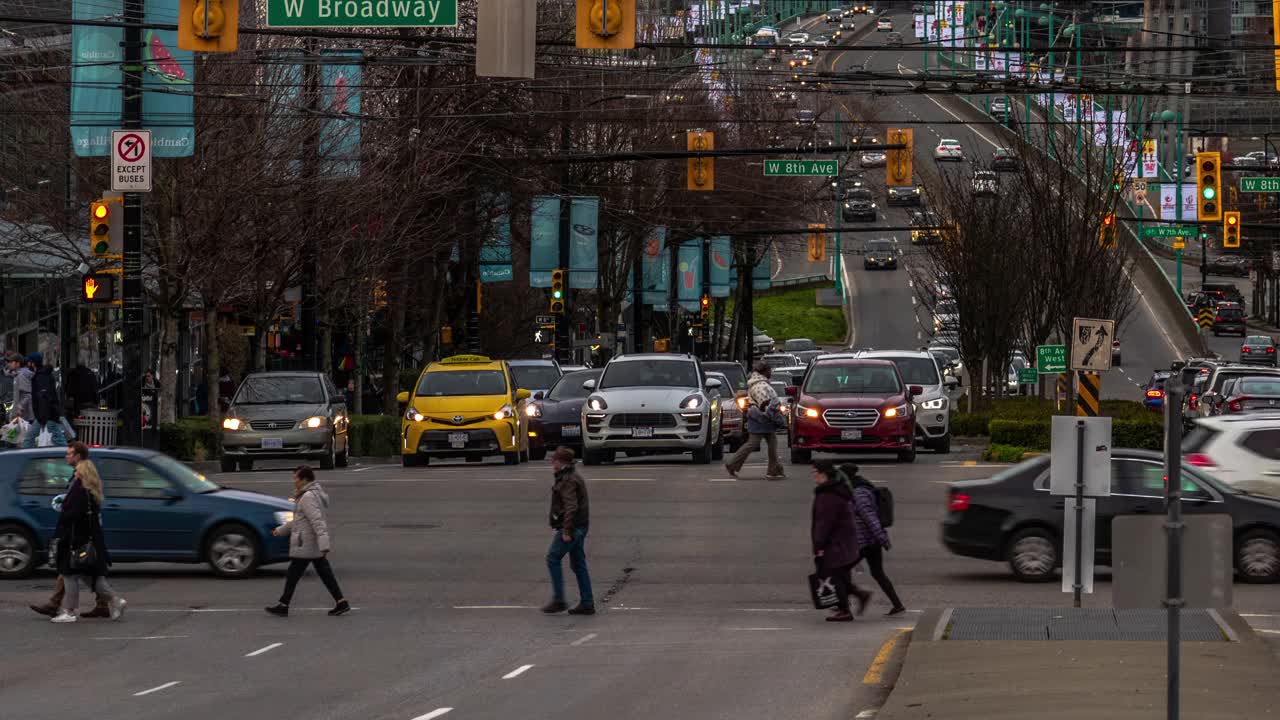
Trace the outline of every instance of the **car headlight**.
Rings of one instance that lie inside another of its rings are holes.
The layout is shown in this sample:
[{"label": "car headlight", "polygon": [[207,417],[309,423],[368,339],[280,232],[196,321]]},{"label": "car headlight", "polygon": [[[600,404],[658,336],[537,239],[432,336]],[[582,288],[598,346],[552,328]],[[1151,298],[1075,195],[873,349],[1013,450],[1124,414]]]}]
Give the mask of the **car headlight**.
[{"label": "car headlight", "polygon": [[292,522],[294,519],[294,511],[277,511],[273,513],[273,517],[277,525],[281,525]]},{"label": "car headlight", "polygon": [[797,406],[797,412],[805,417],[815,419],[819,417],[819,411],[815,408],[811,408],[803,406]]},{"label": "car headlight", "polygon": [[599,411],[607,409],[607,404],[603,398],[598,396],[595,396],[588,399],[587,403],[587,407],[593,410]]},{"label": "car headlight", "polygon": [[528,404],[525,411],[528,417],[540,417],[542,413],[539,405],[535,404]]},{"label": "car headlight", "polygon": [[404,416],[406,420],[413,422],[420,422],[424,420],[425,416],[416,410],[413,406],[409,406],[406,410],[406,412]]},{"label": "car headlight", "polygon": [[702,408],[705,403],[704,398],[700,395],[694,394],[683,399],[679,405],[679,409],[692,409],[694,410]]},{"label": "car headlight", "polygon": [[236,431],[247,425],[248,424],[238,418],[228,417],[223,420],[222,425],[223,429],[227,430]]},{"label": "car headlight", "polygon": [[945,408],[947,404],[947,399],[943,396],[938,398],[921,403],[922,408],[930,410],[937,410]]},{"label": "car headlight", "polygon": [[328,418],[323,416],[312,416],[299,422],[298,427],[300,429],[314,429],[326,426],[329,422]]},{"label": "car headlight", "polygon": [[907,403],[896,407],[892,407],[884,411],[884,417],[889,418],[897,418],[909,414],[910,407]]},{"label": "car headlight", "polygon": [[508,419],[514,416],[515,413],[512,407],[508,405],[505,405],[493,414],[493,418],[496,420],[501,420]]},{"label": "car headlight", "polygon": [[739,409],[745,411],[747,407],[748,397],[743,396],[736,399],[736,403]]}]

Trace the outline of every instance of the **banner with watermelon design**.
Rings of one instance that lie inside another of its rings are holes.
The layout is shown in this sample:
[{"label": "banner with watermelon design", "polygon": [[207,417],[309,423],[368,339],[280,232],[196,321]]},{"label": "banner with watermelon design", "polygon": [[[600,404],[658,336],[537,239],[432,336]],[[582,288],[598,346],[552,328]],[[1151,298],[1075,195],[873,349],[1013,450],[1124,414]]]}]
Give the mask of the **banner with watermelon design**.
[{"label": "banner with watermelon design", "polygon": [[718,298],[729,297],[730,293],[730,270],[732,262],[732,252],[731,241],[728,236],[719,236],[712,239],[709,251],[710,273],[710,296]]},{"label": "banner with watermelon design", "polygon": [[319,69],[322,108],[339,116],[325,121],[320,130],[321,174],[328,176],[358,176],[360,172],[361,150],[361,126],[358,117],[361,111],[362,66],[358,62],[363,60],[363,52],[359,50],[326,50],[322,53],[328,57],[347,57],[356,59],[358,64],[322,64]]},{"label": "banner with watermelon design", "polygon": [[[122,128],[122,28],[73,25],[72,32],[71,134],[75,155],[82,157],[109,156],[111,130]],[[194,153],[193,89],[194,53],[177,49],[176,31],[145,30],[143,56],[143,128],[152,130],[152,153],[154,157],[188,157]],[[111,20],[123,15],[123,0],[72,0],[72,15],[75,20]],[[145,24],[172,24],[178,13],[178,0],[148,0],[144,20]]]},{"label": "banner with watermelon design", "polygon": [[703,257],[703,239],[691,239],[680,244],[677,257],[677,298],[681,307],[689,312],[695,312],[700,309],[703,275],[702,265]]}]

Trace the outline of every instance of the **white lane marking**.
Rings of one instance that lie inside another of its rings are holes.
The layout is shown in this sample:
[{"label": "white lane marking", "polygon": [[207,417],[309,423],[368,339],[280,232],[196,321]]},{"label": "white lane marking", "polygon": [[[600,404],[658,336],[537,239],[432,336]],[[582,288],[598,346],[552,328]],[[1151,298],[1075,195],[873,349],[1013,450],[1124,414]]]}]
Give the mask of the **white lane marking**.
[{"label": "white lane marking", "polygon": [[472,605],[468,606],[453,606],[453,609],[468,610],[508,609],[533,609],[534,606],[512,605]]},{"label": "white lane marking", "polygon": [[378,466],[368,466],[366,467],[362,467],[353,469],[349,472],[357,473],[373,469]]},{"label": "white lane marking", "polygon": [[737,478],[709,478],[708,481],[711,482],[737,482]]},{"label": "white lane marking", "polygon": [[100,641],[119,641],[150,640],[179,639],[191,637],[188,635],[156,635],[152,636],[114,636],[94,637],[93,640]]},{"label": "white lane marking", "polygon": [[1243,618],[1275,618],[1280,617],[1280,615],[1274,614],[1248,613],[1239,613],[1239,616]]},{"label": "white lane marking", "polygon": [[247,658],[259,656],[283,645],[283,642],[276,642],[251,652],[243,656]]},{"label": "white lane marking", "polygon": [[615,611],[651,611],[657,609],[652,607],[630,607],[621,606],[612,609]]},{"label": "white lane marking", "polygon": [[138,697],[144,696],[167,689],[177,685],[182,681],[172,681],[147,690],[134,693],[133,696]]},{"label": "white lane marking", "polygon": [[855,720],[865,720],[865,719],[874,717],[878,714],[878,709],[867,709],[860,712],[855,716]]},{"label": "white lane marking", "polygon": [[[130,608],[129,613],[257,613],[262,613],[262,608],[158,608],[152,607],[135,609]],[[330,611],[332,607],[290,607],[291,612],[310,611]],[[353,606],[351,610],[357,610],[362,608]]]},{"label": "white lane marking", "polygon": [[772,612],[808,612],[808,610],[804,608],[744,608],[738,610],[742,612],[759,612],[763,613]]},{"label": "white lane marking", "polygon": [[433,720],[446,714],[454,709],[450,707],[442,707],[415,718],[412,720]]},{"label": "white lane marking", "polygon": [[729,627],[728,630],[733,631],[749,631],[753,632],[758,631],[784,631],[789,630],[792,628],[780,627]]},{"label": "white lane marking", "polygon": [[599,635],[596,633],[590,633],[570,643],[570,645],[575,647],[583,645]]},{"label": "white lane marking", "polygon": [[1280,634],[1280,630],[1254,628],[1255,632],[1270,634]]},{"label": "white lane marking", "polygon": [[656,482],[656,480],[652,478],[586,478],[586,482]]},{"label": "white lane marking", "polygon": [[[923,95],[949,115],[969,129],[976,135],[982,139],[994,148],[1000,147],[997,143],[989,138],[967,121],[962,118],[928,94]],[[899,75],[906,71],[916,75],[914,71],[904,68],[899,63],[898,68]]]},{"label": "white lane marking", "polygon": [[503,676],[502,679],[506,680],[513,679],[523,674],[535,666],[532,664],[527,664],[519,667]]}]

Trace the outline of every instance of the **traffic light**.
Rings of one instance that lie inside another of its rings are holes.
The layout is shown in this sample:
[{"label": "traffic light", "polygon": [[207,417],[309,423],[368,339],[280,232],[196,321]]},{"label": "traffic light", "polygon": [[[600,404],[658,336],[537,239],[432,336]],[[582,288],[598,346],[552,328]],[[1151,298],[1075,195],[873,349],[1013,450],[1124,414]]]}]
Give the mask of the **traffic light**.
[{"label": "traffic light", "polygon": [[[714,191],[714,158],[687,158],[687,189],[694,191]],[[714,133],[705,131],[687,131],[687,151],[707,151],[714,150]]]},{"label": "traffic light", "polygon": [[1221,177],[1220,152],[1198,152],[1196,156],[1198,221],[1213,221],[1221,219],[1220,182]]},{"label": "traffic light", "polygon": [[1118,171],[1113,174],[1111,189],[1113,192],[1118,193],[1122,191],[1124,186],[1124,179],[1121,173]]},{"label": "traffic light", "polygon": [[576,47],[584,49],[631,49],[635,47],[636,24],[636,0],[577,0],[576,25]]},{"label": "traffic light", "polygon": [[1103,218],[1099,230],[1099,242],[1105,248],[1112,248],[1117,246],[1118,236],[1118,230],[1115,213],[1107,213]]},{"label": "traffic light", "polygon": [[703,294],[700,301],[700,320],[703,325],[709,324],[710,319],[710,312],[711,304],[709,295]]},{"label": "traffic light", "polygon": [[[820,232],[810,232],[808,235],[808,257],[811,262],[823,262],[825,259],[826,237],[824,233]],[[825,228],[825,224],[809,224],[808,227],[812,230]]]},{"label": "traffic light", "polygon": [[565,281],[565,271],[561,269],[552,270],[551,292],[550,297],[549,313],[562,316],[565,312],[565,294],[566,290]]},{"label": "traffic light", "polygon": [[887,150],[886,155],[885,169],[887,186],[898,186],[911,185],[913,181],[912,157],[913,153],[913,129],[891,128],[886,131],[886,143],[891,144],[904,144],[906,149],[896,150]]},{"label": "traffic light", "polygon": [[113,203],[106,200],[91,201],[90,208],[90,224],[91,254],[95,257],[104,257],[110,254],[118,229],[122,229],[120,213],[116,211],[111,207]]},{"label": "traffic light", "polygon": [[81,302],[87,304],[111,304],[115,299],[115,284],[113,275],[102,273],[90,273],[82,276],[81,291]]},{"label": "traffic light", "polygon": [[178,47],[183,50],[207,52],[233,52],[237,49],[239,0],[179,0],[178,23]]},{"label": "traffic light", "polygon": [[1223,213],[1223,248],[1239,248],[1241,245],[1241,234],[1240,211],[1227,211]]},{"label": "traffic light", "polygon": [[654,351],[659,353],[668,352],[670,343],[669,339],[662,338],[654,340]]},{"label": "traffic light", "polygon": [[442,326],[440,329],[440,344],[443,346],[449,346],[453,344],[452,333],[452,326]]}]

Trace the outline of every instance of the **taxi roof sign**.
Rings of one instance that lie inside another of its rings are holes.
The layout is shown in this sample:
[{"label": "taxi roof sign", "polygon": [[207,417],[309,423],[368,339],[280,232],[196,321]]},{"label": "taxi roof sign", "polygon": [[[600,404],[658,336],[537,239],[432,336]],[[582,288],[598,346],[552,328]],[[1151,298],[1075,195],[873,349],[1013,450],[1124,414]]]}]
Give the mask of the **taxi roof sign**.
[{"label": "taxi roof sign", "polygon": [[455,355],[438,361],[442,364],[468,364],[489,363],[494,362],[487,356],[472,354],[465,354],[461,355]]}]

